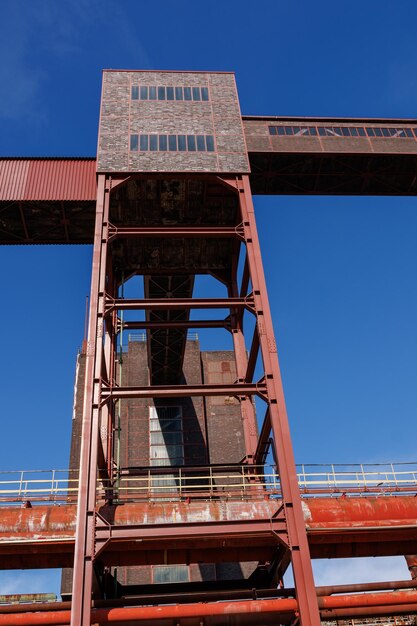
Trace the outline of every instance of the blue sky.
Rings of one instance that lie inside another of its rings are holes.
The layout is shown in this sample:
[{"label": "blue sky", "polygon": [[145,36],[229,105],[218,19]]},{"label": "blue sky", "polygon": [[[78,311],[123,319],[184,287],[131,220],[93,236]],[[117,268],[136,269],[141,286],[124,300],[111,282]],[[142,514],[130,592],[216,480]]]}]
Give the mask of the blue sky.
[{"label": "blue sky", "polygon": [[[353,0],[340,2],[296,0],[210,2],[113,0],[3,0],[0,27],[0,129],[0,154],[7,156],[91,156],[95,154],[102,68],[235,70],[243,114],[399,117],[414,117],[417,98],[416,0]],[[304,463],[410,461],[415,459],[417,388],[416,202],[414,198],[302,198],[278,197],[256,199],[256,211],[297,461]],[[3,306],[0,312],[3,352],[0,368],[3,396],[3,436],[0,440],[1,469],[64,467],[68,458],[75,356],[82,340],[85,297],[89,290],[91,251],[90,247],[0,248],[0,260],[3,270]]]}]

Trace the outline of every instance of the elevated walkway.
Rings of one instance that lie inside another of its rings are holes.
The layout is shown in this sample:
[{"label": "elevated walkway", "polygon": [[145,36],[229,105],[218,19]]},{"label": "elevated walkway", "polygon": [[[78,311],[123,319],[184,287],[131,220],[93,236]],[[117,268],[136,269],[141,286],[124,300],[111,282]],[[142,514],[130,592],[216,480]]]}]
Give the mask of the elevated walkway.
[{"label": "elevated walkway", "polygon": [[[169,481],[165,480],[162,468],[130,469],[116,482],[99,481],[97,493],[97,525],[96,556],[105,565],[155,565],[187,563],[248,561],[257,560],[272,561],[287,539],[281,499],[279,478],[273,466],[243,466],[169,468]],[[417,466],[413,464],[388,465],[326,466],[298,466],[298,479],[303,498],[303,511],[312,558],[417,554]],[[0,474],[0,555],[5,568],[71,567],[73,558],[78,480],[76,473],[53,471],[23,472]]]}]

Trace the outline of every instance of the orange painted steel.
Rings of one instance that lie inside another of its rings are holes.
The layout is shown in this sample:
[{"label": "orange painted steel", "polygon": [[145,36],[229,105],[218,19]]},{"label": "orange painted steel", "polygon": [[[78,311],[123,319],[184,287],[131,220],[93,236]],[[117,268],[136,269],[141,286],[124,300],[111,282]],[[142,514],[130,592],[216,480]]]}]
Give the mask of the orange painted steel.
[{"label": "orange painted steel", "polygon": [[404,496],[386,497],[382,496],[370,497],[322,497],[304,498],[303,503],[304,514],[307,527],[318,529],[322,527],[327,529],[338,528],[344,525],[354,528],[363,528],[369,526],[392,526],[408,524],[417,524],[417,499],[413,496]]},{"label": "orange painted steel", "polygon": [[[203,554],[194,543],[195,536],[205,536],[205,549],[213,556],[219,541],[223,546],[215,558],[222,560],[236,551],[262,550],[266,557],[276,544],[269,522],[282,504],[279,500],[233,501],[226,503],[200,501],[164,503],[128,503],[112,508],[112,527],[117,535],[118,528],[135,526],[143,541],[135,544],[135,551],[129,541],[108,546],[110,552],[102,554],[103,559],[133,559],[134,554],[158,564],[163,556],[162,549],[166,549],[172,562],[178,562],[184,550],[191,550],[194,560]],[[303,500],[303,510],[310,550],[315,557],[367,555],[377,552],[384,555],[414,554],[416,550],[417,498],[410,496],[390,497],[311,498]],[[76,509],[75,505],[51,506],[39,505],[32,508],[0,507],[0,521],[2,528],[0,551],[5,566],[12,568],[26,567],[44,567],[48,561],[56,566],[71,566],[74,548]],[[189,525],[182,528],[174,546],[172,542],[173,524],[179,518]],[[154,542],[149,534],[149,526],[158,529],[158,542]],[[224,541],[231,523],[235,527],[235,535]],[[221,508],[226,516],[224,522],[220,522]],[[195,521],[204,518],[204,529]],[[99,531],[105,540],[106,531]]]},{"label": "orange painted steel", "polygon": [[[91,614],[91,623],[109,624],[142,621],[179,620],[191,618],[201,618],[217,616],[237,616],[241,615],[272,616],[294,616],[298,611],[298,603],[296,599],[270,599],[266,600],[247,600],[243,601],[196,603],[184,605],[173,605],[92,609]],[[364,611],[378,609],[385,607],[396,607],[399,611],[402,605],[409,609],[410,605],[417,605],[417,591],[390,592],[319,597],[318,602],[319,608],[326,611],[337,610],[339,615],[343,615],[344,610],[358,609]],[[0,626],[17,626],[64,625],[69,623],[71,611],[49,611],[42,612],[7,614],[0,615]]]}]

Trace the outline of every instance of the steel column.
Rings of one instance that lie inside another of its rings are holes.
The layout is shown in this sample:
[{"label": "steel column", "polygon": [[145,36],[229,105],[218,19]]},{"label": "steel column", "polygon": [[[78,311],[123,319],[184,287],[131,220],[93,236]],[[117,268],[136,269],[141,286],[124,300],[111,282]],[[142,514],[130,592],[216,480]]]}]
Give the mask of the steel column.
[{"label": "steel column", "polygon": [[308,543],[303,515],[287,414],[270,309],[268,298],[249,180],[249,176],[243,176],[233,181],[229,179],[229,184],[238,190],[241,215],[246,246],[248,267],[252,289],[261,352],[265,374],[269,411],[280,478],[291,551],[291,558],[302,626],[318,626],[320,622]]},{"label": "steel column", "polygon": [[110,184],[105,175],[99,175],[98,180],[96,215],[92,270],[88,339],[86,357],[86,374],[85,379],[80,461],[79,490],[77,513],[73,581],[73,602],[71,614],[71,626],[89,626],[91,619],[91,602],[93,578],[94,541],[95,525],[96,485],[99,439],[99,403],[102,368],[105,291],[106,287],[107,242]]},{"label": "steel column", "polygon": [[[237,379],[238,384],[253,382],[247,380],[248,363],[248,359],[243,328],[243,309],[235,308],[230,311],[231,330],[235,356]],[[246,395],[243,395],[239,397],[240,402],[244,435],[246,456],[246,462],[253,464],[257,443],[257,429],[256,416],[252,398]],[[234,254],[232,265],[232,279],[228,287],[229,298],[239,298],[238,273],[238,265],[240,244],[237,244]]]}]

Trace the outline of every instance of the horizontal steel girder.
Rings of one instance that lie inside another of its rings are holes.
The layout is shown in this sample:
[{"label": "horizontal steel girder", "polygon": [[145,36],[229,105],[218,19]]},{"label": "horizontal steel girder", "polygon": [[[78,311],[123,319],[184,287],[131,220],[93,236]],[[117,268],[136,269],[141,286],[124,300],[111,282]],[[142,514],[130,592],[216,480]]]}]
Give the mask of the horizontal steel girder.
[{"label": "horizontal steel girder", "polygon": [[121,227],[109,225],[109,241],[115,238],[169,237],[184,238],[219,238],[242,237],[239,227],[195,227],[191,226],[187,227],[170,226],[152,227]]},{"label": "horizontal steel girder", "polygon": [[107,315],[115,310],[159,310],[182,309],[186,310],[193,309],[221,309],[242,308],[253,309],[253,300],[250,296],[243,298],[214,298],[210,299],[194,298],[139,299],[118,299],[106,298],[106,302],[105,311]]},{"label": "horizontal steel girder", "polygon": [[186,330],[196,328],[223,328],[230,329],[230,321],[226,319],[224,320],[188,320],[166,321],[162,320],[154,321],[130,321],[122,323],[123,330],[151,330],[174,329],[182,329]]},{"label": "horizontal steel girder", "polygon": [[120,399],[149,398],[170,398],[185,397],[208,396],[248,396],[257,395],[263,397],[266,393],[266,385],[261,382],[259,383],[235,383],[231,385],[217,385],[213,384],[197,385],[160,385],[139,387],[107,387],[103,384],[101,397],[103,402]]},{"label": "horizontal steel girder", "polygon": [[[110,539],[101,557],[129,564],[158,564],[183,562],[250,560],[271,557],[276,547],[281,526],[280,515],[271,523],[280,509],[279,500],[257,500],[253,501],[169,502],[127,503],[122,506],[104,507],[100,510],[100,518],[112,520],[111,525],[102,521],[98,536],[101,546]],[[393,497],[309,498],[302,501],[312,558],[416,554],[417,550],[417,499],[410,496],[391,496]],[[0,556],[3,569],[72,566],[76,509],[75,505],[53,506],[39,506],[27,509],[0,507],[0,523],[3,531],[0,540]]]}]

